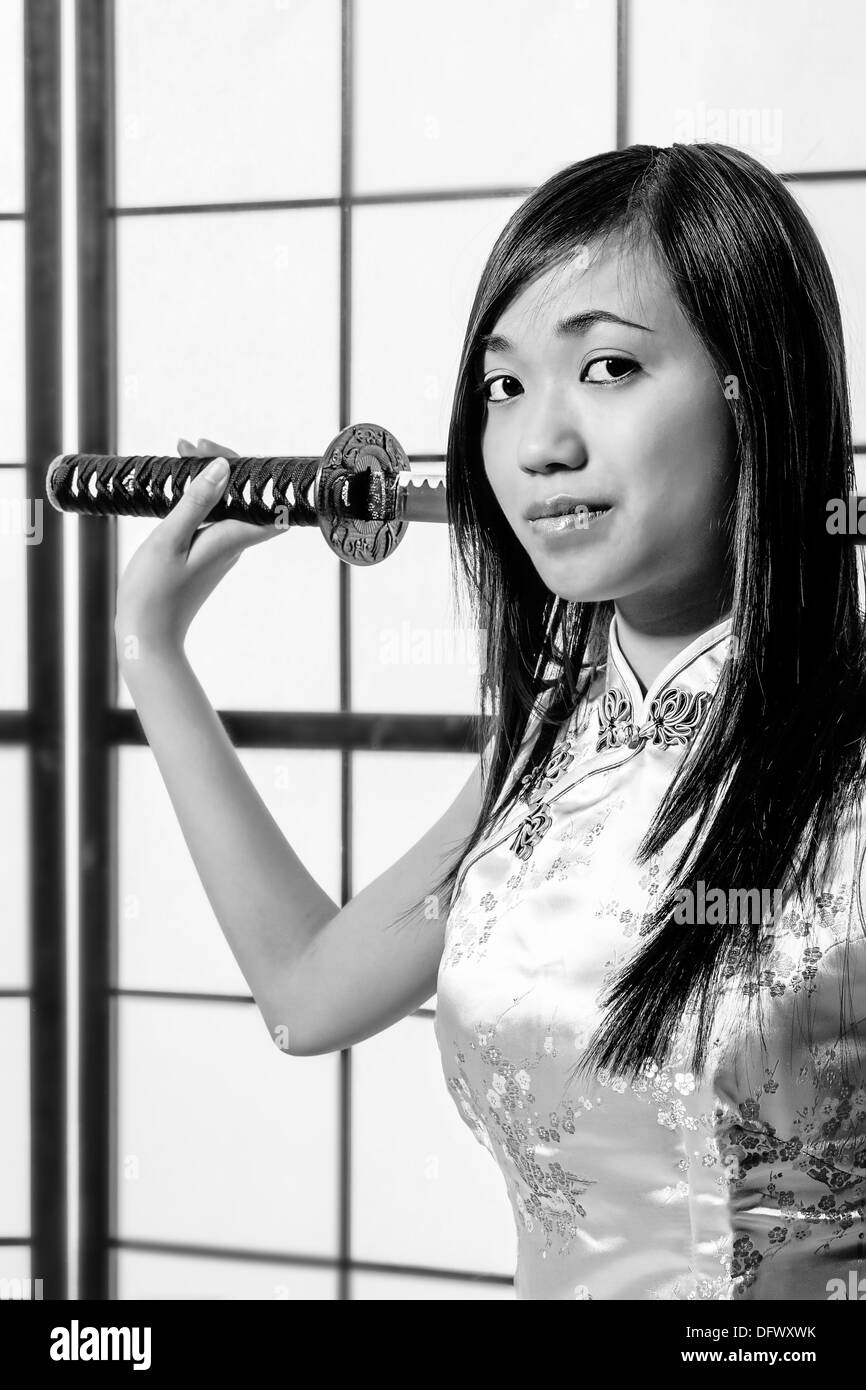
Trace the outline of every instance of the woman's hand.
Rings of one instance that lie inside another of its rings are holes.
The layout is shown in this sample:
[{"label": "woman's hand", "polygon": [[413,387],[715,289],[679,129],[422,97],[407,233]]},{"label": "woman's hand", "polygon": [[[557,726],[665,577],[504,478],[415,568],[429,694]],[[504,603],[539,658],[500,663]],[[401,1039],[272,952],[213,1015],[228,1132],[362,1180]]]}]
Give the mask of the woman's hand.
[{"label": "woman's hand", "polygon": [[[230,519],[207,523],[206,517],[224,493],[230,470],[224,462],[222,477],[208,478],[203,472],[191,481],[169,514],[155,528],[130,559],[118,586],[115,622],[115,635],[119,659],[138,658],[142,651],[177,654],[182,651],[188,627],[205,600],[247,548],[281,534],[287,528]],[[200,439],[197,446],[182,438],[177,452],[184,457],[216,455],[223,460],[239,457],[235,452],[207,439]]]}]

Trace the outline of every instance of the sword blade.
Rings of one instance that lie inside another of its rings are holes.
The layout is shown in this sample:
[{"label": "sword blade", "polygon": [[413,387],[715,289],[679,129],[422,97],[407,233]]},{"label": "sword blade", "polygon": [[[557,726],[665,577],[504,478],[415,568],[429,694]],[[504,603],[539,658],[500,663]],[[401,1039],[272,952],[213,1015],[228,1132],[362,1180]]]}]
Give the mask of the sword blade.
[{"label": "sword blade", "polygon": [[408,521],[441,522],[448,523],[445,463],[414,463],[410,470],[401,469],[397,477],[395,502],[397,518]]}]

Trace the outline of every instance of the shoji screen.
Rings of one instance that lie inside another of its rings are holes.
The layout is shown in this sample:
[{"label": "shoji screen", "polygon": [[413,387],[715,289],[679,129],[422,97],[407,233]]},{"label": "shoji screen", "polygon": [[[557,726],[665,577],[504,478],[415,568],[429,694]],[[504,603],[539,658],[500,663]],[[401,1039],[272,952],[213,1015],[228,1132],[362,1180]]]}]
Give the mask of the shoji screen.
[{"label": "shoji screen", "polygon": [[0,537],[0,993],[0,1298],[63,1298],[66,1290],[66,1051],[64,973],[65,822],[64,817],[62,520],[44,500],[44,468],[61,444],[59,14],[51,0],[0,0]]},{"label": "shoji screen", "polygon": [[[616,145],[706,138],[746,145],[782,173],[813,216],[836,269],[850,333],[858,439],[866,440],[863,358],[864,269],[857,253],[864,195],[857,49],[839,42],[860,7],[839,0],[823,29],[806,3],[662,0],[193,0],[83,0],[79,115],[88,141],[83,359],[99,365],[81,447],[173,452],[178,436],[212,438],[239,451],[319,453],[344,424],[369,418],[389,427],[414,459],[442,458],[465,319],[485,257],[509,215],[533,187],[563,165]],[[89,1039],[83,1158],[93,1178],[85,1206],[83,1289],[124,1298],[510,1298],[516,1232],[499,1173],[460,1121],[442,1083],[431,1023],[435,1002],[343,1055],[288,1059],[275,1052],[201,889],[127,693],[112,674],[111,598],[118,575],[153,523],[122,520],[88,542],[87,574],[102,596],[82,635],[84,668],[109,695],[109,718],[86,729],[85,827],[113,873],[85,893],[86,1008],[113,1001]],[[410,847],[466,781],[478,673],[453,612],[445,528],[416,527],[388,563],[364,571],[341,565],[310,530],[247,551],[192,626],[188,655],[269,807],[294,847],[335,901],[345,901]]]},{"label": "shoji screen", "polygon": [[[457,360],[474,285],[499,229],[532,186],[563,163],[616,141],[616,5],[424,4],[288,0],[118,0],[106,17],[93,5],[89,51],[103,78],[82,90],[85,123],[101,111],[112,127],[101,168],[106,270],[90,330],[105,349],[106,402],[93,414],[108,446],[123,452],[172,451],[179,435],[209,437],[241,451],[319,453],[346,422],[373,418],[393,430],[413,459],[442,458]],[[91,1053],[92,1143],[113,1155],[100,1167],[107,1198],[85,1220],[85,1287],[109,1286],[118,1297],[511,1298],[515,1232],[500,1175],[460,1121],[441,1079],[432,1028],[435,999],[397,1026],[337,1057],[282,1059],[272,1047],[198,881],[123,684],[114,691],[110,750],[93,747],[93,785],[116,788],[116,824],[93,805],[94,827],[116,851],[117,879],[86,915],[112,1004],[114,1115],[98,1103],[98,1059]],[[453,606],[446,529],[416,527],[389,562],[366,572],[339,565],[313,532],[298,532],[246,553],[192,627],[187,651],[263,796],[300,856],[336,901],[345,901],[408,849],[446,808],[468,776],[478,674],[473,635],[460,630]],[[121,520],[96,563],[109,588],[153,523]],[[110,651],[107,604],[103,631],[94,623],[86,640]]]}]

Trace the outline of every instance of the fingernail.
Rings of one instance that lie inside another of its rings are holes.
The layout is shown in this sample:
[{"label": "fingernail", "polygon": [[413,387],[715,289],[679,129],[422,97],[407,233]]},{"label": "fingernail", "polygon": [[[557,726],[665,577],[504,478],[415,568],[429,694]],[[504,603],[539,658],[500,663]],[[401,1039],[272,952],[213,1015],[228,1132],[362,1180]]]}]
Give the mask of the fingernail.
[{"label": "fingernail", "polygon": [[229,471],[229,467],[228,463],[225,459],[219,458],[212,461],[203,471],[203,476],[210,482],[218,483],[223,482],[228,475]]}]

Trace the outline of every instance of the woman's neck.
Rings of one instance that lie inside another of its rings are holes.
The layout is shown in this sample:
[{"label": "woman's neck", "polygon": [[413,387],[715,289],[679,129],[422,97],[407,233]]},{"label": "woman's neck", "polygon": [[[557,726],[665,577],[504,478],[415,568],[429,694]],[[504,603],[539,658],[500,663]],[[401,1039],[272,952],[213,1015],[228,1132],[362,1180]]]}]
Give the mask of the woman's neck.
[{"label": "woman's neck", "polygon": [[666,611],[658,611],[651,615],[636,613],[630,603],[615,601],[617,635],[622,653],[638,680],[644,695],[658,675],[673,658],[701,634],[722,621],[730,611],[729,603],[698,601],[691,604],[680,603]]}]

